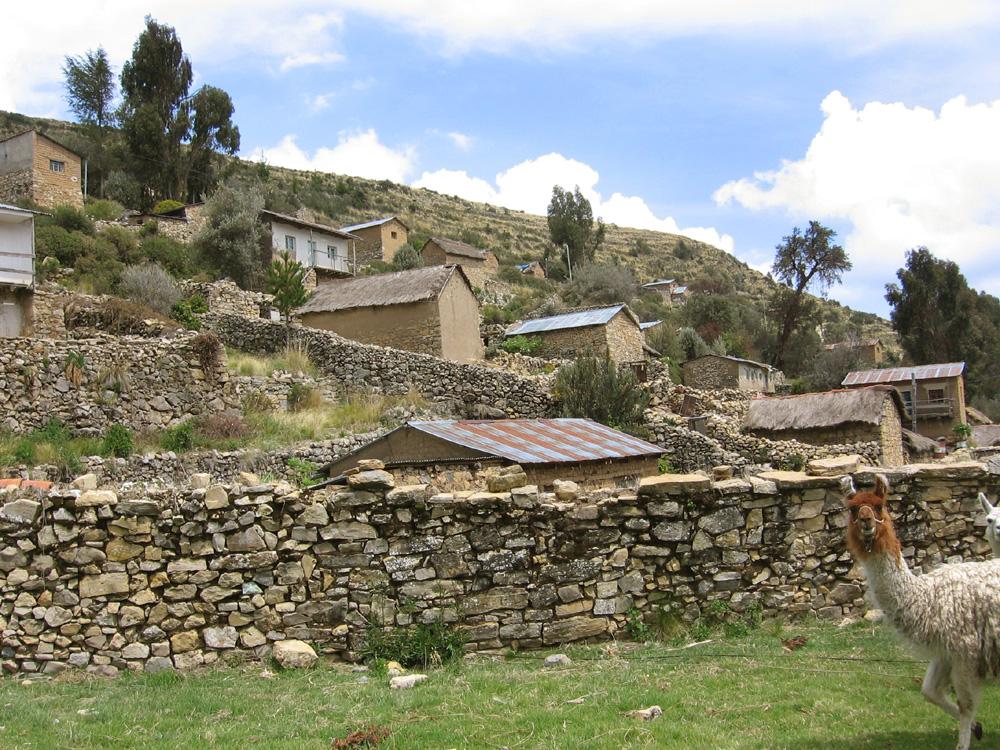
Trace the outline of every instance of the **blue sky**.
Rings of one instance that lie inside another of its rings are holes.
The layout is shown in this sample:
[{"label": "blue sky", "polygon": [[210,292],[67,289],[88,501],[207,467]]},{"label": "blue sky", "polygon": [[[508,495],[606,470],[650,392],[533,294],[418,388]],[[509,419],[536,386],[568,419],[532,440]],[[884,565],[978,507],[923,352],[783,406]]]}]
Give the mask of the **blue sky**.
[{"label": "blue sky", "polygon": [[[0,107],[37,115],[67,116],[59,88],[61,56],[104,45],[117,67],[124,61],[147,13],[175,27],[194,64],[197,80],[226,88],[234,98],[244,155],[278,164],[387,178],[542,213],[552,184],[580,185],[606,221],[684,233],[714,243],[765,271],[782,236],[813,217],[838,230],[856,268],[830,296],[861,309],[886,314],[882,292],[909,247],[921,244],[959,263],[973,285],[1000,294],[1000,272],[995,268],[1000,242],[1000,15],[992,3],[977,0],[889,2],[760,0],[707,2],[559,0],[467,2],[452,0],[340,0],[333,2],[236,0],[133,3],[97,0],[57,4],[57,13],[40,21],[29,9],[14,9],[18,40],[0,51],[0,63],[12,73],[0,82]],[[51,40],[46,46],[31,42],[41,33]]]}]

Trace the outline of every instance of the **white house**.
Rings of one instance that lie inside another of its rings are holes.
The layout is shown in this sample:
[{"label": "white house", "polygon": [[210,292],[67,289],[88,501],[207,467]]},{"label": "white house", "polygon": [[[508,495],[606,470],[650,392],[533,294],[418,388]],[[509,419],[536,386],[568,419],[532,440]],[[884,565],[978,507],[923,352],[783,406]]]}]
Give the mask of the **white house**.
[{"label": "white house", "polygon": [[271,236],[272,258],[278,257],[282,251],[286,250],[307,269],[314,269],[318,275],[339,276],[352,276],[355,265],[356,242],[358,238],[351,234],[328,226],[267,210],[262,210],[261,220],[269,227]]},{"label": "white house", "polygon": [[34,280],[34,218],[35,212],[0,203],[0,337],[19,337],[27,334],[31,327]]}]

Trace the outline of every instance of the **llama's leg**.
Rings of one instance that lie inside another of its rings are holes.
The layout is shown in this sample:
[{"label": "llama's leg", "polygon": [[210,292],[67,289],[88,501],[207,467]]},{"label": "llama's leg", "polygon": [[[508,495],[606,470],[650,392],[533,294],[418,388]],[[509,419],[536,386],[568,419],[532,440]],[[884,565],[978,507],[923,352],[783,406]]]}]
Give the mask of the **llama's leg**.
[{"label": "llama's leg", "polygon": [[980,697],[980,681],[974,669],[970,669],[963,665],[956,665],[952,671],[952,679],[958,701],[959,713],[959,733],[958,750],[968,750],[972,735],[976,734],[977,738],[981,737],[982,730],[975,720],[975,715],[978,708]]},{"label": "llama's leg", "polygon": [[942,657],[931,661],[926,672],[922,687],[922,694],[928,701],[938,706],[955,719],[959,720],[960,714],[959,707],[949,698],[946,692],[950,684],[952,674],[951,663]]}]

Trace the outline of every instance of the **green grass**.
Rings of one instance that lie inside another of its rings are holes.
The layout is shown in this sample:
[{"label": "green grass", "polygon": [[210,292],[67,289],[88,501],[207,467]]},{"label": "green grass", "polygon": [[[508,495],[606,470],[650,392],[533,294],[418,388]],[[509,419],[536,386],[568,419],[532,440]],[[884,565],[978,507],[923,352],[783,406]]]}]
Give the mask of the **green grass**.
[{"label": "green grass", "polygon": [[308,358],[308,352],[303,347],[292,345],[287,347],[280,355],[264,356],[254,355],[232,348],[226,347],[226,362],[229,369],[236,374],[246,376],[268,376],[277,371],[300,372],[310,376],[317,376],[318,370]]},{"label": "green grass", "polygon": [[[484,661],[429,672],[430,680],[408,691],[391,691],[373,674],[366,685],[342,666],[331,665],[305,672],[279,673],[269,680],[261,676],[262,664],[223,668],[185,675],[126,676],[111,681],[72,677],[46,681],[0,678],[0,748],[245,748],[326,750],[334,740],[371,723],[391,732],[379,748],[628,748],[857,750],[889,748],[923,750],[954,747],[957,724],[921,698],[918,685],[925,664],[913,661],[885,628],[860,625],[839,629],[829,625],[787,626],[781,636],[806,635],[809,643],[793,653],[785,652],[774,629],[763,627],[742,638],[672,652],[665,645],[567,648],[574,664],[555,668],[542,667],[542,654],[532,653],[497,662]],[[986,733],[985,747],[994,747],[1000,734],[1000,703],[996,689],[986,688],[980,714]],[[623,713],[655,704],[662,707],[665,715],[650,723],[628,718]]]}]

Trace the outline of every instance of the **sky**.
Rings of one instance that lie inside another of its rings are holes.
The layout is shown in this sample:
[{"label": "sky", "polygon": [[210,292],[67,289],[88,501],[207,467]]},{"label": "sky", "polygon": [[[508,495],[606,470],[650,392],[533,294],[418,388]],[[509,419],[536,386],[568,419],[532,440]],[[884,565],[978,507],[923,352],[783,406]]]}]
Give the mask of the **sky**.
[{"label": "sky", "polygon": [[21,3],[5,9],[6,24],[14,31],[0,48],[0,109],[68,119],[61,76],[62,57],[104,46],[117,70],[128,57],[146,14],[175,27],[195,70],[195,83],[217,85],[232,94],[243,156],[277,165],[383,178],[544,215],[553,184],[580,188],[605,222],[679,233],[716,245],[765,273],[783,236],[815,219],[836,230],[855,267],[828,295],[854,308],[887,315],[883,286],[893,281],[908,249],[923,245],[958,264],[974,287],[1000,295],[1000,3],[985,0],[809,0],[618,0],[327,0],[200,0],[83,0],[55,2],[42,14]]}]

